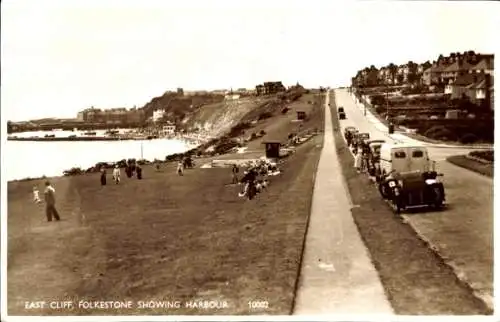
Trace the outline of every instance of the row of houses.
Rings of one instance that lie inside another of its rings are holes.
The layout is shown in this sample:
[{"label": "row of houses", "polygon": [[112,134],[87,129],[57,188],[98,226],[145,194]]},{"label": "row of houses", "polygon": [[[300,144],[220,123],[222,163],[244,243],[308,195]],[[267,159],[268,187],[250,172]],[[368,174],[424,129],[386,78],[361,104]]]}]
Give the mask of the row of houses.
[{"label": "row of houses", "polygon": [[111,125],[115,125],[136,124],[144,122],[145,118],[145,114],[143,109],[131,108],[133,109],[119,108],[103,109],[99,109],[92,107],[79,112],[78,112],[77,116],[77,120],[82,122],[91,123],[103,123]]},{"label": "row of houses", "polygon": [[371,67],[358,71],[357,75],[352,78],[352,85],[356,87],[365,86],[396,85],[424,85],[430,88],[439,88],[443,90],[445,94],[449,94],[451,99],[455,99],[467,97],[470,101],[478,105],[486,103],[489,107],[493,109],[494,103],[494,79],[493,75],[494,71],[494,55],[490,54],[477,54],[473,51],[469,51],[462,53],[452,53],[446,57],[441,55],[432,63],[428,61],[422,64],[418,64],[411,62],[403,65],[397,66],[393,64],[378,69],[372,65]]},{"label": "row of houses", "polygon": [[352,82],[353,86],[401,85],[410,84],[439,85],[446,85],[455,80],[458,76],[470,73],[478,73],[483,72],[487,74],[493,75],[494,65],[494,55],[490,54],[477,54],[473,51],[469,51],[462,53],[452,53],[446,57],[440,55],[437,60],[432,62],[428,61],[420,64],[410,61],[406,64],[396,65],[392,63],[379,69],[374,66],[367,67],[357,72],[356,76],[352,78]]},{"label": "row of houses", "polygon": [[472,73],[458,76],[457,78],[445,86],[444,93],[449,94],[451,99],[459,99],[466,98],[471,102],[477,105],[487,104],[492,110],[494,106],[494,76],[482,72],[480,73]]},{"label": "row of houses", "polygon": [[447,85],[455,81],[460,76],[468,74],[485,73],[483,74],[493,75],[494,69],[494,55],[482,55],[480,60],[475,63],[473,63],[462,57],[450,57],[451,59],[440,62],[434,62],[432,66],[425,70],[422,76],[422,82],[426,85],[443,84]]}]

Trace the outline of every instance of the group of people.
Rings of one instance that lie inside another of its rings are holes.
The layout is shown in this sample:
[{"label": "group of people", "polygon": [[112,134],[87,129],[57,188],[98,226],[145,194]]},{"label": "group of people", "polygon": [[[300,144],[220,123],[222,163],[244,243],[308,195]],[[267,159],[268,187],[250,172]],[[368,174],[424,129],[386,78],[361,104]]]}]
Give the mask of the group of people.
[{"label": "group of people", "polygon": [[[137,177],[137,179],[141,180],[142,178],[142,168],[138,164],[132,163],[127,162],[125,169],[126,174],[128,178],[131,178],[134,174],[135,173]],[[113,168],[112,177],[113,181],[115,184],[119,184],[121,180],[121,170],[118,164]],[[105,168],[102,168],[100,172],[101,172],[100,181],[103,186],[107,184],[107,172]]]},{"label": "group of people", "polygon": [[[46,213],[47,221],[51,223],[53,216],[56,221],[60,221],[60,216],[55,206],[56,201],[55,194],[55,190],[49,181],[45,181],[44,199],[46,207]],[[39,191],[37,186],[33,186],[33,201],[38,204],[42,202],[39,195]]]},{"label": "group of people", "polygon": [[353,135],[351,132],[347,132],[346,139],[348,147],[351,148],[355,156],[354,161],[354,166],[356,169],[358,173],[366,171],[368,167],[368,163],[369,153],[368,149],[362,145],[360,146],[357,141],[353,139]]},{"label": "group of people", "polygon": [[232,184],[242,183],[245,184],[242,192],[238,194],[240,197],[244,197],[248,195],[249,188],[252,184],[255,188],[256,193],[260,193],[268,187],[269,183],[267,176],[276,175],[280,173],[275,163],[273,163],[268,160],[264,158],[259,161],[251,163],[246,171],[245,170],[241,180],[238,178],[239,168],[236,164],[233,164],[232,171]]}]

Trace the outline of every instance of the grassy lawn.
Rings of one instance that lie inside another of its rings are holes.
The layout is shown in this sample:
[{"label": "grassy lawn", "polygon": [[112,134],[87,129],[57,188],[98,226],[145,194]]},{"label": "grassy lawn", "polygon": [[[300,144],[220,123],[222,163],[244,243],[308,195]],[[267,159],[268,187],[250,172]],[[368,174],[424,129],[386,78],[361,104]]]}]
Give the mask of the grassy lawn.
[{"label": "grassy lawn", "polygon": [[[270,188],[251,201],[237,196],[242,186],[230,185],[231,177],[230,169],[189,169],[182,178],[175,173],[175,164],[165,164],[159,173],[145,165],[142,180],[123,178],[121,184],[115,186],[108,177],[108,186],[100,187],[99,174],[52,178],[58,200],[57,206],[62,218],[61,222],[46,223],[43,206],[31,203],[31,191],[34,184],[42,186],[44,180],[12,182],[8,185],[8,313],[12,315],[47,315],[176,314],[289,314],[292,307],[313,190],[313,176],[316,170],[322,143],[321,134],[298,147],[282,166],[283,173],[270,179]],[[203,309],[181,308],[141,310],[137,308],[117,310],[86,309],[24,309],[24,301],[52,301],[58,299],[74,300],[163,301],[215,300],[227,302],[227,309]],[[311,108],[314,118],[306,127],[323,127],[322,108]],[[248,303],[252,300],[268,300],[268,309],[250,309]],[[276,116],[276,123],[284,116]]]},{"label": "grassy lawn", "polygon": [[472,296],[471,291],[457,279],[452,271],[415,233],[411,227],[403,223],[400,216],[395,216],[366,176],[361,174],[357,174],[353,167],[353,157],[347,148],[340,131],[336,108],[333,104],[331,108],[335,143],[345,179],[354,205],[352,213],[355,222],[374,263],[386,292],[388,298],[396,314],[415,315],[454,314],[452,315],[485,314],[490,313],[481,301]]},{"label": "grassy lawn", "polygon": [[454,155],[456,156],[451,156],[446,159],[449,162],[453,164],[461,167],[478,173],[489,177],[493,177],[494,172],[494,168],[493,163],[483,163],[467,157],[466,155]]}]

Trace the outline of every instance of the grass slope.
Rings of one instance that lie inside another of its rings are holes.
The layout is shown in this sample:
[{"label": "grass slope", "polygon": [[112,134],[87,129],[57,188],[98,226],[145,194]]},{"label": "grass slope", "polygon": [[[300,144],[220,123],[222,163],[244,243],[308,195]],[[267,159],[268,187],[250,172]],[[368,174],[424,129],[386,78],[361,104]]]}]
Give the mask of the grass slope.
[{"label": "grass slope", "polygon": [[[161,172],[156,172],[149,166],[144,167],[144,180],[123,178],[121,185],[100,186],[98,174],[56,178],[52,180],[57,191],[58,205],[63,221],[49,223],[45,222],[42,206],[31,203],[31,189],[34,184],[41,185],[44,181],[14,182],[8,183],[8,313],[12,315],[41,315],[176,314],[289,314],[292,306],[312,197],[313,181],[321,149],[322,137],[318,136],[301,146],[283,165],[283,173],[270,179],[270,189],[251,201],[236,197],[242,187],[229,185],[231,178],[229,169],[191,169],[182,177],[175,175],[175,164],[164,165]],[[227,301],[228,309],[193,309],[182,307],[178,309],[70,310],[24,309],[24,301],[46,300],[51,301],[56,299],[115,300],[126,301],[158,300],[185,301],[200,299]],[[252,300],[265,300],[269,302],[268,309],[250,309],[247,302]],[[322,127],[323,115],[313,115],[307,127]],[[323,113],[318,107],[314,113]]]},{"label": "grass slope", "polygon": [[472,159],[464,155],[454,155],[456,156],[451,156],[446,159],[449,162],[453,164],[469,170],[492,178],[494,173],[493,164],[491,163],[482,163]]}]

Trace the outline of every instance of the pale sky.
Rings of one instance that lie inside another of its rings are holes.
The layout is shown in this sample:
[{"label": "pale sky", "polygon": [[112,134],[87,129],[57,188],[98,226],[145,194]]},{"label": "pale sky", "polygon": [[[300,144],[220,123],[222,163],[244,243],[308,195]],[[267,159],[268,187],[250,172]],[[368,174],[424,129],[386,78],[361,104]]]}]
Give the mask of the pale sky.
[{"label": "pale sky", "polygon": [[2,4],[1,16],[2,68],[1,100],[2,120],[18,121],[46,117],[75,117],[78,111],[91,106],[102,108],[142,106],[156,96],[179,87],[186,89],[249,88],[264,81],[282,80],[285,85],[300,83],[307,87],[348,85],[357,70],[373,64],[378,67],[392,62],[399,64],[412,60],[418,62],[436,59],[439,54],[467,50],[485,53],[495,53],[494,31],[499,29],[499,4],[494,2],[380,1],[297,1],[255,0],[247,2],[207,0],[203,1],[103,0],[4,0]]}]

